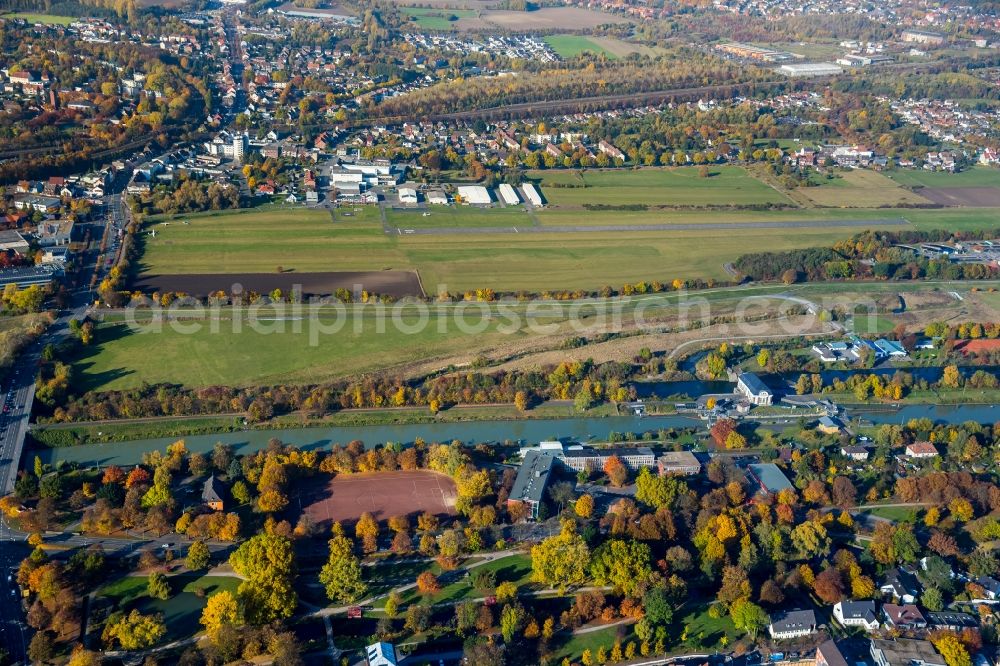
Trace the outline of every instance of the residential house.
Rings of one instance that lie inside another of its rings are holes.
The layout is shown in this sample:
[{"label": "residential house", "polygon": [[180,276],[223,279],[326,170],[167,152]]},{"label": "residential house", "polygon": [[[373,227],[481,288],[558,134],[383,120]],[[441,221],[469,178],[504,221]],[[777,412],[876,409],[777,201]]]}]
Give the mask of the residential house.
[{"label": "residential house", "polygon": [[224,497],[225,489],[223,485],[213,473],[204,483],[202,494],[202,500],[205,505],[215,511],[220,511],[224,510]]},{"label": "residential house", "polygon": [[877,630],[880,625],[877,614],[876,602],[869,600],[862,601],[843,601],[834,605],[833,610],[834,616],[840,624],[846,627],[859,626],[870,632]]},{"label": "residential house", "polygon": [[914,577],[910,574],[903,571],[898,568],[893,568],[888,571],[880,588],[882,594],[898,600],[905,604],[911,604],[915,602],[919,591]]},{"label": "residential house", "polygon": [[792,610],[777,613],[772,616],[768,629],[770,636],[776,640],[787,640],[810,635],[817,632],[815,612],[811,610]]},{"label": "residential house", "polygon": [[840,433],[842,429],[842,423],[836,418],[828,416],[824,416],[819,419],[816,429],[825,434],[835,435]]},{"label": "residential house", "polygon": [[876,666],[946,666],[944,659],[928,640],[901,639],[890,640],[874,639],[871,642],[870,655]]},{"label": "residential house", "polygon": [[936,457],[939,455],[935,446],[931,442],[916,442],[908,445],[905,450],[905,456],[914,459],[923,459]]},{"label": "residential house", "polygon": [[622,151],[607,141],[601,140],[598,144],[598,151],[613,160],[619,160],[623,162],[625,161],[626,157]]},{"label": "residential house", "polygon": [[983,588],[985,592],[986,599],[991,600],[997,600],[1000,596],[1000,581],[990,576],[981,576],[975,580],[975,583]]},{"label": "residential house", "polygon": [[938,612],[928,611],[924,613],[926,619],[928,628],[934,630],[945,630],[959,632],[964,629],[974,629],[978,628],[979,624],[975,617],[969,614],[960,612],[946,611]]},{"label": "residential house", "polygon": [[901,605],[893,604],[883,604],[882,613],[887,628],[894,628],[904,630],[922,629],[927,627],[927,621],[917,607],[912,604],[905,604]]},{"label": "residential house", "polygon": [[851,445],[853,446],[845,446],[841,447],[841,455],[856,461],[864,461],[868,459],[869,453],[865,447]]}]

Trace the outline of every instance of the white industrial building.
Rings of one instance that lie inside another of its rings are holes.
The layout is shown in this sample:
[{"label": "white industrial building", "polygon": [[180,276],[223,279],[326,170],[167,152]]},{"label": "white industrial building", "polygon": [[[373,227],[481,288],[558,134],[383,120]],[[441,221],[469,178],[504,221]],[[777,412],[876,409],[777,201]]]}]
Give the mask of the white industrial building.
[{"label": "white industrial building", "polygon": [[493,200],[488,189],[481,186],[459,186],[456,190],[464,203],[476,205],[483,205],[492,203]]},{"label": "white industrial building", "polygon": [[399,202],[405,204],[414,204],[418,203],[418,195],[415,189],[407,187],[399,188]]},{"label": "white industrial building", "polygon": [[780,73],[790,77],[802,77],[825,76],[834,75],[843,73],[843,68],[837,64],[825,62],[819,63],[795,63],[782,65],[776,70]]},{"label": "white industrial building", "polygon": [[430,190],[426,196],[428,203],[439,205],[448,205],[448,197],[442,190]]},{"label": "white industrial building", "polygon": [[529,183],[522,184],[522,189],[527,199],[533,206],[540,207],[544,205],[540,194],[533,184]]},{"label": "white industrial building", "polygon": [[511,185],[504,183],[499,186],[499,193],[505,204],[513,206],[520,204],[521,200],[517,193]]}]

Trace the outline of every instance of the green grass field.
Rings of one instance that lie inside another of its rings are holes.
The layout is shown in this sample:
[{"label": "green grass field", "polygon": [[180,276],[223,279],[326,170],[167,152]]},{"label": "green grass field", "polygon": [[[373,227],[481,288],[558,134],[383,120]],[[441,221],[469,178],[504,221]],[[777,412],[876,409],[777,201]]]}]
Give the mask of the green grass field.
[{"label": "green grass field", "polygon": [[1000,169],[983,166],[977,166],[955,174],[944,172],[932,172],[919,169],[897,170],[886,174],[894,181],[902,185],[910,187],[1000,187]]},{"label": "green grass field", "polygon": [[[126,611],[137,609],[143,613],[162,613],[167,629],[166,642],[186,638],[201,630],[199,620],[208,596],[220,591],[235,591],[241,580],[235,577],[215,576],[203,576],[199,574],[184,574],[168,577],[174,596],[166,600],[154,599],[146,596],[147,576],[130,576],[121,578],[108,584],[97,590],[96,596],[108,598],[114,605],[114,609]],[[196,593],[197,588],[204,589],[205,597],[199,597]]]},{"label": "green grass field", "polygon": [[588,52],[600,55],[604,55],[611,59],[617,59],[616,55],[592,41],[588,37],[580,35],[567,35],[551,35],[544,37],[544,41],[562,58],[573,58],[583,53]]},{"label": "green grass field", "polygon": [[[905,217],[918,229],[972,229],[997,226],[998,209],[846,209],[751,211],[707,211],[694,214],[682,211],[614,211],[542,210],[533,214],[542,225],[634,225],[671,223],[824,220],[859,220],[857,227],[774,229],[741,228],[738,232],[717,229],[670,231],[408,235],[384,234],[375,207],[338,211],[336,222],[325,212],[299,209],[258,211],[181,217],[190,223],[153,224],[157,237],[145,236],[146,250],[142,263],[146,272],[163,274],[273,272],[278,265],[295,271],[417,269],[429,294],[443,283],[452,291],[488,286],[498,290],[589,289],[631,281],[684,277],[725,278],[723,264],[756,247],[775,250],[827,245],[871,226],[873,220]],[[439,208],[426,218],[407,211],[386,211],[392,223],[405,228],[462,226],[530,226],[532,218],[517,207],[489,209]],[[545,194],[561,191],[550,187]]]},{"label": "green grass field", "polygon": [[[256,385],[317,382],[372,371],[465,349],[472,353],[493,348],[505,341],[521,340],[527,333],[518,331],[509,336],[498,331],[496,322],[484,332],[468,329],[463,333],[454,319],[448,318],[440,332],[438,318],[431,315],[418,332],[411,334],[395,325],[391,313],[380,323],[370,313],[342,319],[342,329],[333,333],[334,319],[325,317],[314,321],[284,322],[262,321],[257,331],[245,323],[241,332],[234,332],[231,321],[225,319],[214,334],[207,319],[199,320],[200,330],[192,333],[179,332],[167,325],[160,332],[134,333],[124,324],[103,324],[97,330],[97,342],[74,360],[75,384],[82,390],[134,388],[144,383],[177,382],[190,386],[225,385]],[[407,325],[419,323],[404,311],[400,321]],[[466,320],[472,325],[482,321],[471,311]],[[384,333],[377,332],[380,325],[384,325]],[[318,326],[328,327],[325,334]]]},{"label": "green grass field", "polygon": [[67,26],[79,19],[75,17],[64,16],[48,14],[41,14],[20,12],[5,14],[0,14],[0,18],[21,18],[33,24],[51,24]]},{"label": "green grass field", "polygon": [[400,12],[407,16],[420,27],[432,30],[453,30],[457,21],[448,20],[453,16],[458,19],[476,16],[476,11],[469,10],[407,7],[399,6]]},{"label": "green grass field", "polygon": [[[647,168],[636,170],[541,171],[529,173],[529,177],[540,179],[543,194],[550,204],[557,206],[580,206],[590,204],[619,206],[633,204],[642,204],[650,206],[737,206],[791,203],[785,196],[753,177],[740,167],[716,166],[709,169],[710,177],[701,177],[697,167],[663,168]],[[570,187],[556,187],[550,185],[567,185]]]}]

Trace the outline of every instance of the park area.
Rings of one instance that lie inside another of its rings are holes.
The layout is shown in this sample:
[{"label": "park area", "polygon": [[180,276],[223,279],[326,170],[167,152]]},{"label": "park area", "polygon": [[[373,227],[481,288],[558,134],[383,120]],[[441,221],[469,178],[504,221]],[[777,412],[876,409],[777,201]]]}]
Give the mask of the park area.
[{"label": "park area", "polygon": [[371,513],[380,522],[395,516],[402,516],[425,512],[441,516],[454,515],[456,489],[454,481],[445,475],[432,471],[414,471],[380,472],[363,474],[337,475],[321,487],[306,491],[302,496],[303,513],[317,524],[327,526],[339,521],[354,522],[365,512]]},{"label": "park area", "polygon": [[602,206],[707,207],[791,205],[790,201],[782,194],[754,177],[741,167],[714,166],[703,171],[696,167],[660,168],[645,168],[638,170],[535,171],[528,176],[539,180],[549,204],[560,207]]},{"label": "park area", "polygon": [[91,608],[91,623],[98,616],[106,616],[108,612],[119,611],[128,612],[135,609],[144,614],[161,613],[167,628],[166,642],[185,639],[202,630],[199,621],[208,596],[221,591],[235,592],[241,580],[234,576],[217,576],[189,573],[166,577],[173,593],[169,599],[163,600],[153,598],[147,595],[148,575],[129,575],[108,583],[96,591]]}]

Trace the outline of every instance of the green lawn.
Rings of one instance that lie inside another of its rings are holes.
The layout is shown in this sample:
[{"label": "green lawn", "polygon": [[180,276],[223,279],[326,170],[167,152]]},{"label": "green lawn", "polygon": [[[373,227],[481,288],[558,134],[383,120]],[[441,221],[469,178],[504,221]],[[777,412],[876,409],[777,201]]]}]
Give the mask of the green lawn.
[{"label": "green lawn", "polygon": [[590,650],[592,658],[596,659],[599,648],[604,647],[607,655],[610,655],[616,641],[620,636],[623,652],[628,641],[634,642],[638,653],[639,641],[635,636],[631,624],[623,626],[612,626],[583,634],[571,635],[565,643],[555,650],[554,663],[560,663],[565,657],[576,663],[580,662],[584,650]]},{"label": "green lawn", "polygon": [[911,522],[916,521],[918,510],[910,507],[885,507],[883,508],[868,509],[864,513],[898,522]]},{"label": "green lawn", "polygon": [[[619,206],[633,204],[642,204],[650,206],[736,206],[791,203],[785,196],[753,177],[741,167],[713,166],[709,169],[710,177],[701,177],[699,167],[624,169],[574,171],[533,171],[528,176],[540,180],[544,195],[550,204],[558,206],[581,206],[591,204]],[[572,187],[546,187],[561,184]]]},{"label": "green lawn", "polygon": [[[457,19],[472,17],[476,15],[475,11],[470,10],[427,8],[399,6],[400,12],[407,16],[420,27],[433,30],[453,30]],[[456,16],[456,21],[448,19]]]},{"label": "green lawn", "polygon": [[588,52],[600,55],[604,55],[611,59],[616,59],[617,56],[589,39],[588,37],[580,35],[570,35],[551,35],[544,37],[544,41],[562,58],[573,58],[583,53]]},{"label": "green lawn", "polygon": [[[167,629],[166,642],[189,637],[201,629],[199,620],[208,596],[220,591],[235,591],[241,580],[235,577],[207,576],[196,574],[184,574],[168,577],[174,596],[167,600],[152,599],[146,595],[147,576],[128,576],[109,583],[97,590],[96,597],[107,597],[114,605],[114,609],[128,611],[136,608],[143,613],[162,613]],[[203,588],[205,596],[200,598],[196,593],[197,588]]]},{"label": "green lawn", "polygon": [[[167,324],[160,331],[134,332],[124,324],[105,324],[98,327],[96,344],[88,348],[73,361],[74,383],[78,390],[111,390],[137,387],[143,383],[176,382],[189,386],[228,385],[236,386],[320,382],[386,368],[410,361],[427,359],[459,349],[467,349],[470,354],[491,349],[505,341],[523,339],[526,333],[518,331],[508,336],[498,330],[498,321],[482,332],[472,329],[459,330],[456,320],[448,318],[443,333],[439,330],[437,317],[431,316],[418,332],[410,334],[404,326],[397,327],[390,316],[382,333],[374,315],[348,315],[339,331],[334,332],[334,319],[326,317],[300,322],[301,330],[295,332],[292,322],[265,321],[255,330],[245,324],[241,332],[235,332],[227,318],[215,333],[206,319],[197,320],[199,330],[191,332],[178,331]],[[402,311],[400,322],[406,326],[418,323]],[[481,320],[470,314],[467,320],[470,326]]]},{"label": "green lawn", "polygon": [[976,166],[958,173],[934,172],[919,169],[895,170],[887,174],[889,178],[902,185],[913,187],[1000,187],[1000,169],[984,166]]},{"label": "green lawn", "polygon": [[51,24],[67,26],[80,19],[73,17],[48,14],[41,14],[21,12],[15,12],[7,14],[0,14],[0,18],[19,18],[24,19],[33,24]]},{"label": "green lawn", "polygon": [[[503,558],[475,568],[470,573],[468,578],[463,577],[458,580],[443,587],[441,591],[428,599],[433,603],[453,602],[487,596],[473,587],[471,574],[484,570],[490,570],[495,572],[497,585],[504,582],[512,582],[516,584],[519,590],[523,592],[531,586],[531,557],[523,553]],[[422,597],[414,589],[403,595],[404,604],[416,603]],[[439,570],[433,573],[440,574]]]}]

